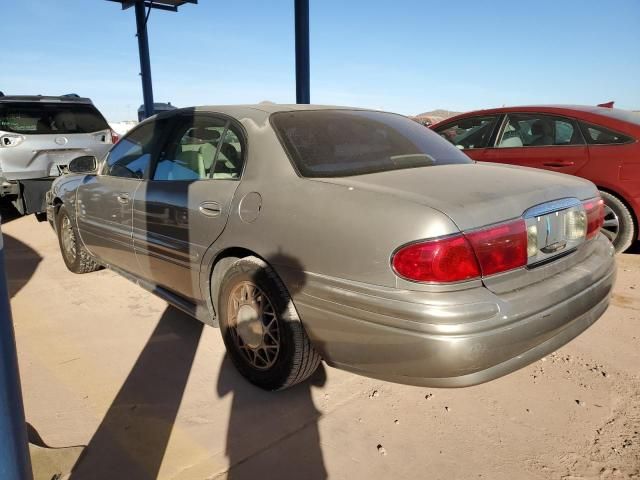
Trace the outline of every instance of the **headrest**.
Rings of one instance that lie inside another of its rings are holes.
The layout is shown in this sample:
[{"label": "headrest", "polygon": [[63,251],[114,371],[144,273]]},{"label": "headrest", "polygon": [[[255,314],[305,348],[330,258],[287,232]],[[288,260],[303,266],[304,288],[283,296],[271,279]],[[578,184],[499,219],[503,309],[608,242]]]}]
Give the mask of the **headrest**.
[{"label": "headrest", "polygon": [[69,112],[61,112],[56,115],[54,120],[56,128],[59,130],[73,131],[76,130],[77,126],[75,115]]},{"label": "headrest", "polygon": [[536,120],[531,126],[531,131],[532,135],[543,135],[552,133],[552,126],[548,123],[541,120]]},{"label": "headrest", "polygon": [[210,130],[204,127],[195,127],[189,132],[189,136],[198,139],[209,142],[216,141],[220,139],[220,133],[216,130]]},{"label": "headrest", "polygon": [[224,143],[221,148],[221,151],[229,160],[234,161],[238,158],[238,153],[235,147],[232,145],[228,143]]}]

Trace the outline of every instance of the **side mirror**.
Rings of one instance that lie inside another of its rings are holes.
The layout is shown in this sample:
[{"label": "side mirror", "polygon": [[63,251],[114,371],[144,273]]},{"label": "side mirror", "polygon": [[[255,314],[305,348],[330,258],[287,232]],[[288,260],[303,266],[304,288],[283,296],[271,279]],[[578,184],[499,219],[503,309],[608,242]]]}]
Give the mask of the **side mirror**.
[{"label": "side mirror", "polygon": [[72,159],[68,165],[68,171],[72,173],[87,174],[91,174],[96,173],[97,167],[97,161],[96,157],[92,156],[83,156]]}]

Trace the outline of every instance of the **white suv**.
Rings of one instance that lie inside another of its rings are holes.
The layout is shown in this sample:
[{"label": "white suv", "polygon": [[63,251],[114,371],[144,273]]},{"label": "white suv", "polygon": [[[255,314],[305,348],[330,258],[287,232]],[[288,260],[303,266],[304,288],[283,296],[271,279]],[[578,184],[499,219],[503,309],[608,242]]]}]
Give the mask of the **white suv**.
[{"label": "white suv", "polygon": [[117,136],[111,129],[102,115],[88,98],[82,98],[74,94],[58,96],[6,96],[0,93],[0,196],[12,200],[17,209],[24,214],[46,212],[46,207],[44,197],[53,179],[61,174],[72,159],[82,155],[90,155],[101,158],[117,140]]}]

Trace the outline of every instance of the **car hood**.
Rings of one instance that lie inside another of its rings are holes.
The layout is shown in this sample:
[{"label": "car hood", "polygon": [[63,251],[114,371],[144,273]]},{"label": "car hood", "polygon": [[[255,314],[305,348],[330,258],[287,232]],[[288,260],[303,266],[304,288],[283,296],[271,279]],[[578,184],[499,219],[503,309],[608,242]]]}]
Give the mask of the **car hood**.
[{"label": "car hood", "polygon": [[598,193],[596,187],[591,182],[572,176],[536,169],[487,163],[457,164],[399,170],[341,178],[325,178],[316,180],[390,195],[421,204],[438,210],[450,217],[460,230],[468,230],[519,217],[530,207],[561,198],[573,197],[583,200],[595,197]]}]

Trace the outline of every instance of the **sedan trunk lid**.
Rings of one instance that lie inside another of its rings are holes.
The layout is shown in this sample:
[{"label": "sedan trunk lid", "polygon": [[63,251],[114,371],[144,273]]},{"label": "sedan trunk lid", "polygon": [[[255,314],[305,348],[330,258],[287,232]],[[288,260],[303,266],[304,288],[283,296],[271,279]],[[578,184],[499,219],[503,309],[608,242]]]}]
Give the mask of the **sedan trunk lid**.
[{"label": "sedan trunk lid", "polygon": [[598,196],[597,188],[590,182],[576,177],[535,169],[486,163],[457,164],[411,169],[398,170],[350,177],[315,179],[356,188],[371,190],[403,198],[438,210],[450,217],[462,232],[520,217],[529,208],[549,201],[570,197],[584,200]]},{"label": "sedan trunk lid", "polygon": [[[462,232],[522,217],[524,213],[532,207],[562,199],[572,198],[582,201],[597,197],[598,191],[592,183],[576,177],[535,169],[486,163],[459,164],[399,170],[343,178],[317,179],[354,188],[374,191],[398,197],[436,209],[448,216]],[[559,252],[556,257],[550,257],[552,266],[547,262],[539,267],[531,266],[483,278],[484,286],[497,293],[503,293],[541,281],[563,269],[568,268],[580,261],[588,249],[581,249],[580,255],[566,255],[572,250]]]}]

